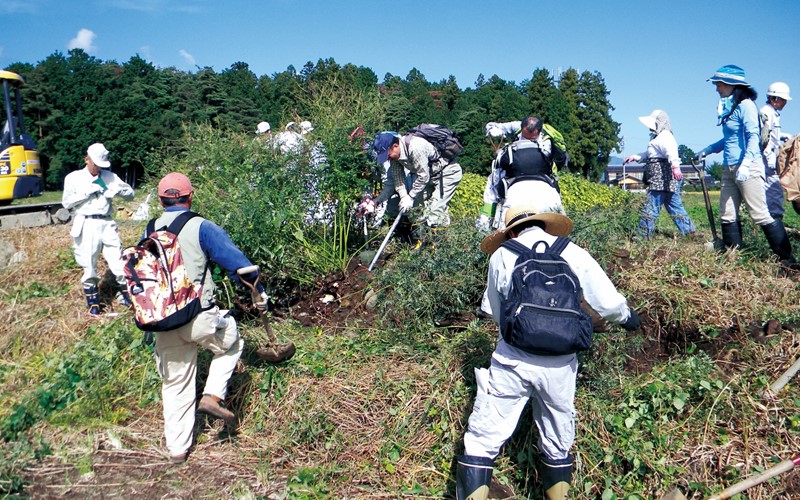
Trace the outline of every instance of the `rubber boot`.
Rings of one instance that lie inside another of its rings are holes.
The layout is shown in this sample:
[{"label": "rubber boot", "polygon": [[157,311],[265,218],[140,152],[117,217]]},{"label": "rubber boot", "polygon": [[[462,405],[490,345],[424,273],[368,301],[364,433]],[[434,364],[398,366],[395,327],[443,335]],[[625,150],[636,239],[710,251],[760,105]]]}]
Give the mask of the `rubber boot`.
[{"label": "rubber boot", "polygon": [[542,456],[540,471],[546,500],[562,500],[566,499],[570,486],[573,468],[573,458],[570,454],[567,458],[555,460]]},{"label": "rubber boot", "polygon": [[493,471],[494,460],[488,458],[465,455],[459,455],[457,459],[456,500],[487,500]]},{"label": "rubber boot", "polygon": [[98,316],[100,313],[100,304],[97,286],[92,283],[83,283],[83,290],[85,295],[88,308],[88,314],[92,316]]},{"label": "rubber boot", "polygon": [[781,260],[785,265],[790,265],[795,263],[792,253],[791,243],[790,242],[784,226],[782,220],[776,220],[771,223],[761,227],[772,250]]},{"label": "rubber boot", "polygon": [[721,223],[722,238],[726,249],[734,249],[742,246],[742,241],[740,225],[738,221],[730,223]]}]

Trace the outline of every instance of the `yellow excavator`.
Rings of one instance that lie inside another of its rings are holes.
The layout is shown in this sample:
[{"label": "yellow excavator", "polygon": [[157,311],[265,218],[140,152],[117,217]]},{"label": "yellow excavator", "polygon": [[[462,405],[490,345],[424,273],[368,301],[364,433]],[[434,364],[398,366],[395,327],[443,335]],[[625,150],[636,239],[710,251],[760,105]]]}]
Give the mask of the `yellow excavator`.
[{"label": "yellow excavator", "polygon": [[2,105],[3,115],[0,119],[5,121],[0,132],[0,205],[9,204],[15,199],[41,195],[43,188],[42,169],[37,148],[32,138],[26,133],[22,110],[21,88],[24,84],[23,78],[18,74],[8,71],[0,70],[0,82],[2,86]]}]

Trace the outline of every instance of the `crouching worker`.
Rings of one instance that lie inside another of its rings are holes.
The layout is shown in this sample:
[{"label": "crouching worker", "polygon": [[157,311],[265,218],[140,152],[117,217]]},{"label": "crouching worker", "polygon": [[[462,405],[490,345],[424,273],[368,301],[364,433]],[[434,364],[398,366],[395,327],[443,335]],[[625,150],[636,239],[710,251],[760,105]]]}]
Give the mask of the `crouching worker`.
[{"label": "crouching worker", "polygon": [[[500,335],[489,368],[476,370],[477,394],[464,439],[464,455],[458,456],[456,499],[487,499],[495,458],[514,430],[528,400],[533,398],[533,416],[539,432],[538,447],[541,454],[540,476],[547,499],[565,499],[569,488],[573,469],[573,458],[570,452],[575,437],[574,406],[577,366],[576,351],[588,348],[591,343],[591,321],[576,302],[582,292],[587,303],[605,319],[631,330],[639,328],[641,321],[637,313],[630,308],[597,262],[584,250],[565,238],[574,227],[571,219],[559,213],[540,213],[525,204],[511,206],[505,215],[505,228],[490,233],[481,243],[481,250],[490,255],[487,289],[494,321],[500,326]],[[568,315],[556,313],[555,318],[532,312],[522,312],[515,306],[535,287],[535,295],[546,296],[541,287],[551,285],[555,280],[559,293],[543,300],[545,305],[561,311],[572,310],[575,319],[569,324],[579,327],[572,332],[552,326]],[[545,265],[526,262],[531,268],[513,273],[519,259],[531,258],[530,249],[551,256],[546,264],[558,266],[558,274],[552,273],[538,284],[526,277],[545,273]],[[574,275],[580,286],[573,285],[571,278],[561,282],[557,276]],[[532,268],[541,269],[543,273],[530,272]]]},{"label": "crouching worker", "polygon": [[[193,189],[189,179],[181,173],[170,173],[160,180],[158,187],[159,200],[165,211],[155,222],[155,231],[169,225],[184,213],[192,215],[176,235],[188,276],[194,283],[202,283],[201,310],[190,322],[173,330],[156,333],[155,349],[158,371],[162,381],[163,412],[165,421],[164,434],[172,463],[180,463],[186,460],[192,443],[195,419],[197,356],[198,346],[208,349],[214,355],[209,367],[202,398],[196,410],[222,419],[229,428],[236,426],[236,415],[222,405],[227,392],[229,380],[242,353],[244,342],[239,335],[235,319],[224,314],[214,302],[215,288],[209,264],[210,260],[225,269],[234,282],[240,282],[235,270],[252,265],[223,229],[214,223],[190,212],[193,196]],[[267,296],[260,288],[261,296],[266,308]],[[245,276],[252,283],[256,276]]]}]

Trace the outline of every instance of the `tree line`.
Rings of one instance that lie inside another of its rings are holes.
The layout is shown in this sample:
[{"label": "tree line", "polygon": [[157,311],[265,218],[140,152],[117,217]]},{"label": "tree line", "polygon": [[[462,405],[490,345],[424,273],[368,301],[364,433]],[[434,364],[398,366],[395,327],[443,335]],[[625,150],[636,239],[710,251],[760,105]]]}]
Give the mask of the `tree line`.
[{"label": "tree line", "polygon": [[172,67],[159,68],[137,55],[124,63],[101,60],[75,48],[66,54],[57,51],[36,64],[15,63],[5,68],[21,75],[26,80],[23,105],[27,128],[38,144],[49,189],[60,189],[67,172],[82,167],[86,147],[93,142],[104,142],[113,155],[112,164],[132,183],[148,171],[148,154],[181,138],[187,123],[200,123],[231,132],[254,134],[257,122],[269,121],[275,133],[286,121],[308,119],[316,125],[326,123],[326,111],[318,104],[335,102],[336,95],[320,96],[323,92],[351,93],[373,108],[361,116],[378,116],[370,123],[359,123],[358,113],[338,115],[340,123],[328,124],[348,131],[361,124],[368,132],[391,130],[402,132],[424,122],[446,125],[457,133],[465,147],[459,161],[466,172],[488,174],[493,154],[483,133],[486,122],[519,120],[533,113],[560,131],[566,140],[571,158],[569,170],[593,180],[599,179],[609,161],[610,151],[621,149],[620,124],[612,120],[609,94],[601,73],[568,69],[557,76],[544,69],[535,69],[530,78],[517,84],[494,75],[487,79],[480,74],[472,87],[461,89],[453,76],[438,82],[429,82],[421,72],[413,68],[405,78],[387,73],[381,83],[371,68],[349,64],[340,65],[331,58],[306,63],[298,72],[292,65],[283,71],[258,77],[245,62],[237,62],[219,72],[207,66],[188,73]]}]

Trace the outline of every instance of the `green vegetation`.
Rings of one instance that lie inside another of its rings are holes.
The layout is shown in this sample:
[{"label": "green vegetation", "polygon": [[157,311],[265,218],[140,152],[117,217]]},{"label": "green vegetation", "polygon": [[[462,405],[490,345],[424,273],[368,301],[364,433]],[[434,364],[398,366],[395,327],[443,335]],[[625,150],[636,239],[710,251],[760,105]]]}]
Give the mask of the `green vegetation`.
[{"label": "green vegetation", "polygon": [[[267,120],[276,135],[290,121],[310,120],[315,127],[314,136],[322,139],[330,154],[335,146],[330,139],[336,134],[343,143],[352,129],[361,125],[369,136],[384,130],[405,131],[423,122],[440,123],[457,131],[465,147],[460,161],[466,172],[487,175],[492,153],[485,147],[484,126],[487,122],[519,120],[532,112],[560,130],[570,146],[571,171],[587,178],[598,179],[607,165],[611,152],[621,146],[620,125],[611,118],[612,105],[601,73],[568,69],[557,77],[542,69],[534,69],[529,79],[516,83],[493,75],[487,79],[481,74],[470,88],[452,76],[440,82],[430,82],[414,67],[404,78],[387,73],[381,83],[372,69],[348,63],[341,65],[330,58],[306,63],[298,72],[293,65],[269,75],[256,76],[245,62],[236,62],[220,72],[206,66],[192,73],[170,68],[158,68],[137,55],[122,63],[101,60],[75,48],[66,54],[55,52],[36,64],[16,63],[3,68],[20,74],[26,80],[24,112],[28,129],[37,131],[36,141],[40,151],[48,189],[59,189],[67,172],[82,167],[86,146],[100,139],[109,149],[114,170],[133,185],[153,171],[147,155],[181,140],[185,124],[201,124],[223,131],[254,136],[257,123]],[[346,156],[329,155],[345,161]]]},{"label": "green vegetation", "polygon": [[[353,263],[364,246],[376,247],[387,227],[364,236],[353,223],[353,205],[364,189],[372,188],[372,169],[359,144],[351,144],[333,121],[319,130],[330,161],[323,167],[311,167],[310,152],[284,156],[252,140],[250,134],[208,125],[186,125],[180,137],[147,157],[152,180],[169,169],[188,173],[196,187],[195,209],[221,225],[263,271],[281,316],[272,323],[279,337],[294,340],[299,352],[290,362],[277,366],[261,364],[253,352],[264,342],[264,332],[246,308],[247,294],[234,289],[219,272],[221,301],[239,321],[247,345],[242,370],[233,376],[228,402],[242,420],[235,436],[221,431],[216,422],[198,419],[196,445],[187,465],[177,469],[166,466],[161,442],[160,385],[152,355],[127,315],[94,322],[76,313],[84,308],[66,226],[10,231],[8,238],[35,258],[0,275],[0,309],[6,314],[0,338],[0,489],[7,495],[56,494],[69,486],[86,495],[120,491],[132,482],[148,496],[283,496],[294,498],[442,497],[453,494],[454,456],[462,451],[461,442],[474,396],[474,368],[486,366],[497,336],[496,326],[473,315],[485,285],[486,257],[476,249],[482,236],[474,228],[485,177],[467,174],[454,202],[452,227],[422,235],[425,244],[417,251],[393,239],[377,272],[360,275],[361,287],[343,289],[357,280]],[[657,237],[648,242],[633,238],[641,196],[594,184],[573,173],[560,176],[565,205],[576,226],[572,237],[596,256],[645,321],[643,330],[630,334],[615,326],[598,327],[593,348],[581,355],[578,381],[575,498],[654,499],[677,485],[688,495],[703,496],[769,466],[800,448],[800,392],[794,383],[771,400],[761,400],[761,393],[797,356],[800,291],[792,277],[778,267],[757,228],[744,221],[745,250],[728,257],[702,251],[702,243],[711,238],[701,195],[686,195],[686,204],[702,235],[695,239],[675,239],[676,229],[665,214],[659,219]],[[537,433],[528,409],[497,461],[496,478],[523,498],[541,497],[537,467]],[[349,98],[365,105],[337,101],[322,85],[318,94],[305,95],[302,110],[324,101],[340,117],[347,108],[363,123],[375,123],[382,105],[366,90]],[[779,479],[748,491],[748,498],[786,498],[798,491]],[[125,243],[138,241],[143,223],[119,220]],[[310,222],[307,216],[318,200],[332,209],[327,223]],[[770,318],[783,322],[785,330],[765,337],[760,328]],[[311,317],[299,315],[320,307],[321,294],[332,295],[336,304]],[[201,352],[198,379],[204,379],[210,355]],[[412,112],[395,99],[386,105],[389,112]],[[368,287],[378,299],[374,310],[366,307]],[[492,80],[482,83],[510,93],[511,89]],[[787,224],[797,224],[796,216],[787,213]],[[52,474],[54,462],[64,467]]]}]

